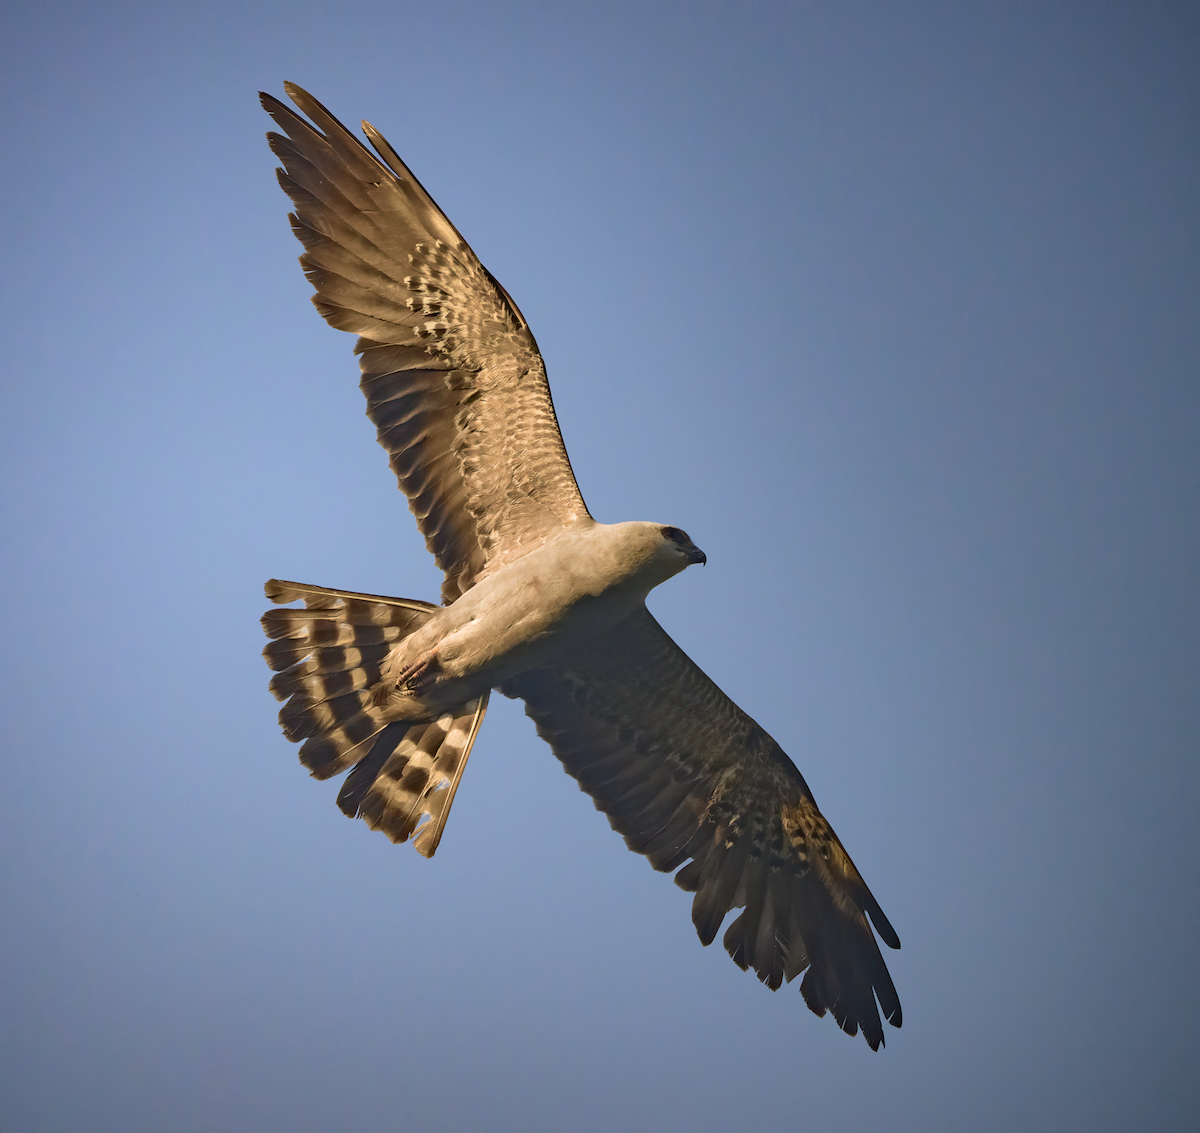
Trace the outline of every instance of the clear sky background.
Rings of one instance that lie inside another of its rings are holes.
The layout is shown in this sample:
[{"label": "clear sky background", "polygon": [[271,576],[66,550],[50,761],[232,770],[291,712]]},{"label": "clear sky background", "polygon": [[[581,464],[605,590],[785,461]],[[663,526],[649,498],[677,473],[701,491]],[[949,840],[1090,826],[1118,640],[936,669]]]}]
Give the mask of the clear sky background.
[{"label": "clear sky background", "polygon": [[[4,219],[0,232],[5,790],[0,795],[0,1125],[5,1131],[412,1130],[1194,1130],[1200,1095],[1196,944],[1200,921],[1200,16],[1190,3],[410,4],[409,2],[9,4],[0,18]],[[344,819],[278,732],[258,623],[268,576],[433,599],[439,580],[364,416],[351,338],[328,329],[310,307],[255,91],[304,84],[350,125],[365,116],[385,133],[522,308],[540,341],[578,481],[597,519],[652,518],[686,528],[710,559],[653,594],[651,608],[680,643],[792,755],[904,941],[888,958],[906,1018],[879,1055],[807,1012],[794,984],[773,995],[694,935],[687,896],[625,848],[510,701],[494,702],[433,862]]]}]

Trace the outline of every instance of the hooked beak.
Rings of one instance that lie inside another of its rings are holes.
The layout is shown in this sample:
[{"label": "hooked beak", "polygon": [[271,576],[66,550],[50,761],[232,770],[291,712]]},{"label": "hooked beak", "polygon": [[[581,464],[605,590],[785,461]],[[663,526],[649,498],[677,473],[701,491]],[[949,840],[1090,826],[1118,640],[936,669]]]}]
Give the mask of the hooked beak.
[{"label": "hooked beak", "polygon": [[691,550],[688,553],[688,558],[689,564],[699,563],[701,565],[706,565],[707,559],[705,553],[693,545]]}]

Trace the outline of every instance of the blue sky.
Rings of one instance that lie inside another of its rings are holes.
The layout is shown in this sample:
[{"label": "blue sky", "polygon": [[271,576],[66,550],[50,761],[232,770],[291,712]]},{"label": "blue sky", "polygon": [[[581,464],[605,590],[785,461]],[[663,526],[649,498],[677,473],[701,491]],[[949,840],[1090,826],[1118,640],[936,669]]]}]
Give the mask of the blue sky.
[{"label": "blue sky", "polygon": [[[1200,630],[1200,21],[1189,4],[379,4],[10,5],[0,19],[4,202],[0,413],[6,790],[0,798],[0,1122],[6,1130],[686,1130],[812,1127],[947,1130],[1193,1128],[1196,1110]],[[566,444],[597,519],[653,518],[686,528],[710,559],[651,596],[665,628],[792,755],[904,941],[888,958],[906,1018],[878,1056],[807,1012],[794,986],[773,994],[694,937],[687,897],[626,849],[510,702],[494,702],[433,862],[339,815],[333,785],[309,781],[277,729],[258,623],[268,576],[431,599],[439,581],[363,414],[350,338],[326,328],[309,303],[255,92],[304,85],[350,125],[365,116],[387,136],[528,316],[547,363]]]}]

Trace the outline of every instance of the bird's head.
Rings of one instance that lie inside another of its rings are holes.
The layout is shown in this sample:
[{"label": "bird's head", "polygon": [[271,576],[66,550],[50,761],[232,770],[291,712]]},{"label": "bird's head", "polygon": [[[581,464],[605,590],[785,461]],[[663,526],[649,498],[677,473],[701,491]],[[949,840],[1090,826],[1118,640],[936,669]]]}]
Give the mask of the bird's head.
[{"label": "bird's head", "polygon": [[633,586],[644,596],[652,589],[695,563],[706,563],[706,556],[681,529],[653,522],[635,521],[614,525],[606,530],[603,538],[621,565],[620,570]]},{"label": "bird's head", "polygon": [[687,534],[679,528],[671,526],[660,526],[659,533],[664,548],[659,554],[665,554],[669,561],[683,560],[678,569],[682,570],[688,565],[698,563],[702,565],[706,564],[706,555],[695,545]]}]

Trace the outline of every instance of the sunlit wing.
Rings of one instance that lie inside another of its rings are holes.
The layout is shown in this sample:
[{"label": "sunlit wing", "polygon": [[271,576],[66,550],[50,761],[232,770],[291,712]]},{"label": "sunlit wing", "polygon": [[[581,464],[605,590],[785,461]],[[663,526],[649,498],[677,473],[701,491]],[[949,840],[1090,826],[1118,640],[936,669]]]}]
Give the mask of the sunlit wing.
[{"label": "sunlit wing", "polygon": [[560,436],[541,355],[520,311],[380,134],[363,123],[377,158],[311,96],[291,83],[284,89],[315,126],[269,95],[261,94],[262,105],[288,136],[268,134],[271,147],[282,163],[279,181],[294,203],[293,230],[306,249],[300,260],[316,292],[313,303],[332,326],[357,334],[367,410],[431,552],[445,573],[442,600],[451,602],[487,570],[514,560],[566,525],[588,516]]}]

